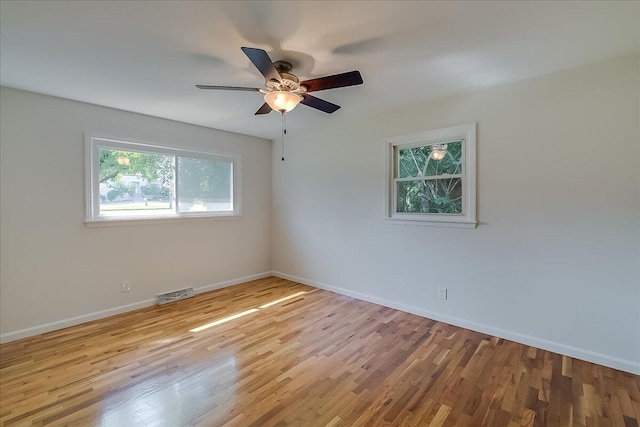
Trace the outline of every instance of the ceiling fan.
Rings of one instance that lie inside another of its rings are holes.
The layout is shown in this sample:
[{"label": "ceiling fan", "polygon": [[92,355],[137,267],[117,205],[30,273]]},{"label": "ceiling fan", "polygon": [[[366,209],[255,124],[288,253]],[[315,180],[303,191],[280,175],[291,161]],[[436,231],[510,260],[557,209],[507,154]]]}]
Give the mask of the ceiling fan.
[{"label": "ceiling fan", "polygon": [[195,85],[200,89],[250,91],[264,94],[265,103],[256,111],[255,115],[268,114],[273,110],[283,113],[290,111],[300,103],[327,113],[334,113],[340,106],[313,96],[308,93],[311,92],[362,84],[363,81],[359,71],[353,71],[304,81],[300,81],[298,77],[291,73],[292,64],[285,61],[272,62],[266,51],[257,48],[241,47],[244,53],[266,79],[264,88],[259,88],[224,86]]}]

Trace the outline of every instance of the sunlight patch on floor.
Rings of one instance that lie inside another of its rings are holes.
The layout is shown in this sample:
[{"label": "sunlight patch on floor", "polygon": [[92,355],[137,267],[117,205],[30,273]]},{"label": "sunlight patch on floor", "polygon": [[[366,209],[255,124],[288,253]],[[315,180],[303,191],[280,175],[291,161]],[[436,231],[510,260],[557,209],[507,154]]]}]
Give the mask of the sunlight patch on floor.
[{"label": "sunlight patch on floor", "polygon": [[255,308],[231,315],[203,325],[190,330],[193,333],[201,331],[224,323],[259,311],[260,309],[264,309],[288,300],[289,300],[307,293],[306,291],[302,291],[293,294],[286,297],[281,298]]}]

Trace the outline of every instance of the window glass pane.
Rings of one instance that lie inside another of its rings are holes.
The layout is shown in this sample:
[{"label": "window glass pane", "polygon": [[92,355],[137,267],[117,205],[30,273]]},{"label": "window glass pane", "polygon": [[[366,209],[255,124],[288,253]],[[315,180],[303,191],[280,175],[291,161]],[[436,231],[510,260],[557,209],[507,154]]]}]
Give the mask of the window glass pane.
[{"label": "window glass pane", "polygon": [[398,176],[401,178],[423,176],[425,167],[429,159],[430,150],[430,146],[421,146],[423,147],[402,148],[398,150]]},{"label": "window glass pane", "polygon": [[457,141],[444,144],[435,144],[418,147],[402,148],[398,150],[398,178],[430,176],[436,176],[446,174],[462,174],[462,141]]},{"label": "window glass pane", "polygon": [[400,181],[396,183],[397,197],[396,208],[396,212],[401,213],[455,214],[462,214],[462,183],[460,178]]},{"label": "window glass pane", "polygon": [[172,200],[173,196],[172,192],[174,176],[174,156],[131,151],[123,151],[99,148],[100,197],[99,210],[101,216],[151,216],[173,214]]},{"label": "window glass pane", "polygon": [[232,163],[227,161],[198,158],[178,157],[178,207],[180,212],[227,211],[233,211],[232,188]]}]

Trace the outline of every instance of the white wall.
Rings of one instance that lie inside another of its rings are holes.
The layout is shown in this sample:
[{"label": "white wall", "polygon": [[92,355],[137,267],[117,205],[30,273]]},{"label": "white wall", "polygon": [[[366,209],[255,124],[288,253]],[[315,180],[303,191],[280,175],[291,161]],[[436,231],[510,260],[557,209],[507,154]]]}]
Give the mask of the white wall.
[{"label": "white wall", "polygon": [[[270,272],[271,204],[271,141],[259,139],[6,88],[2,88],[0,96],[1,247],[0,325],[3,341],[29,335],[144,305],[158,293],[189,287],[216,287]],[[196,221],[88,228],[84,225],[84,131],[90,131],[160,143],[176,143],[186,148],[237,153],[241,155],[242,168],[243,214],[242,218],[210,219]],[[120,293],[120,280],[130,280],[132,289],[130,293]]]},{"label": "white wall", "polygon": [[[459,96],[411,106],[384,115],[347,122],[339,113],[329,118],[319,116],[316,128],[299,129],[292,117],[289,122],[286,163],[279,161],[279,142],[273,154],[273,267],[280,275],[427,316],[633,372],[640,373],[640,272],[639,229],[640,62],[636,55]],[[456,229],[392,223],[384,220],[385,138],[469,122],[478,122],[478,229]],[[437,287],[449,288],[449,301],[437,300]]]}]

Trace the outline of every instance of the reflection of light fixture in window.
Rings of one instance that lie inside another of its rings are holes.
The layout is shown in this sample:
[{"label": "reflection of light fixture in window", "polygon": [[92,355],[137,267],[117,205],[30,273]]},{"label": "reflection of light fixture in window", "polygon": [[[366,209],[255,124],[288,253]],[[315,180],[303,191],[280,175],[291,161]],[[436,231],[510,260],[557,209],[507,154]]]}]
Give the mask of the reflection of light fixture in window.
[{"label": "reflection of light fixture in window", "polygon": [[443,159],[447,153],[447,144],[434,144],[431,151],[430,156],[433,160],[439,161]]},{"label": "reflection of light fixture in window", "polygon": [[119,165],[128,166],[130,165],[130,159],[127,157],[121,156],[116,158],[116,160]]},{"label": "reflection of light fixture in window", "polygon": [[288,112],[295,108],[300,102],[303,98],[299,94],[287,91],[275,91],[269,92],[264,96],[265,101],[273,110],[281,112]]}]

